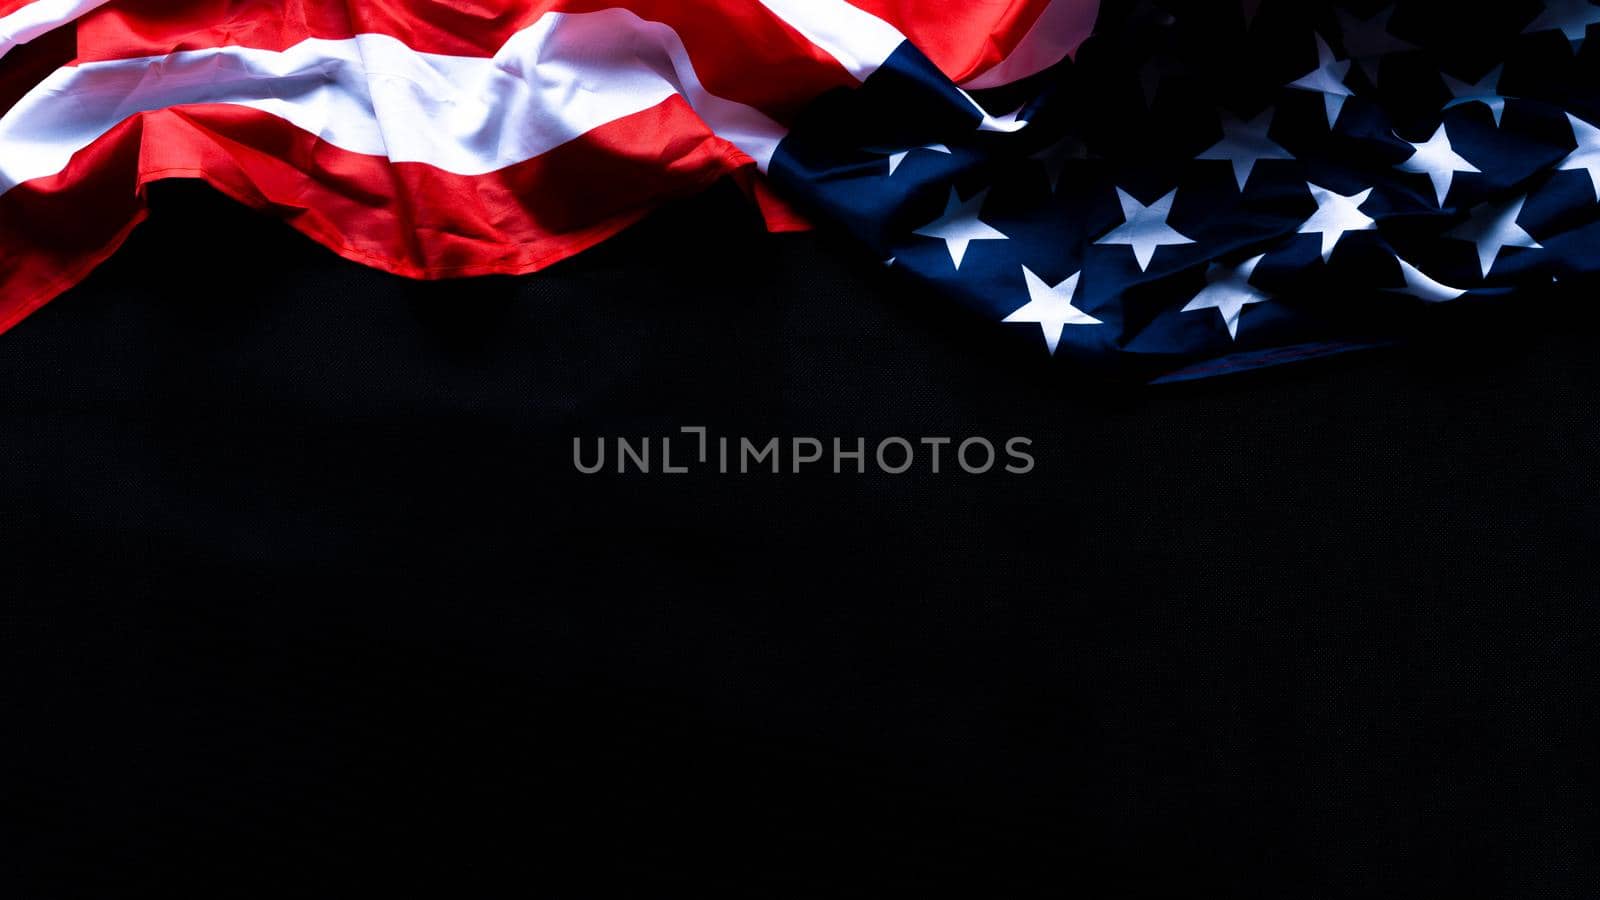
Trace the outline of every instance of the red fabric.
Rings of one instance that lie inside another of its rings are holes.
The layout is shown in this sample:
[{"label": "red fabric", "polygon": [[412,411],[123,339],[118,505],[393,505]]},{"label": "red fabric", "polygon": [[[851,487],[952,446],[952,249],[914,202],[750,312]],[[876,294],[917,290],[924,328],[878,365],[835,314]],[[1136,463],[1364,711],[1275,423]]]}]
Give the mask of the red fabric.
[{"label": "red fabric", "polygon": [[62,29],[42,36],[32,42],[13,48],[0,62],[0,116],[8,110],[31,89],[55,70],[71,62],[76,52],[75,35],[71,29]]},{"label": "red fabric", "polygon": [[768,230],[775,233],[810,231],[814,226],[798,209],[772,190],[770,183],[754,166],[736,171],[733,176],[741,189],[756,203]]},{"label": "red fabric", "polygon": [[[1037,0],[849,0],[853,4],[893,24],[952,80],[961,83],[989,69],[1009,55],[1019,44],[1048,4]],[[1087,1],[1082,5],[1093,8],[1095,3]]]},{"label": "red fabric", "polygon": [[780,122],[789,121],[800,108],[826,90],[856,83],[840,64],[753,0],[539,0],[525,4],[442,2],[435,0],[370,0],[357,4],[331,4],[314,0],[190,0],[159,4],[109,4],[79,21],[80,60],[87,61],[161,55],[177,51],[232,45],[280,51],[308,38],[344,39],[363,32],[393,36],[418,52],[492,58],[513,35],[552,11],[579,13],[624,6],[644,19],[669,25],[681,38],[704,87],[719,97],[753,106]]},{"label": "red fabric", "polygon": [[[711,133],[681,97],[595,129],[528,161],[487,175],[460,176],[420,163],[401,163],[342,150],[268,113],[231,105],[201,105],[136,114],[76,154],[64,172],[22,183],[0,197],[0,326],[0,332],[78,280],[114,250],[145,213],[143,187],[154,180],[177,177],[201,178],[240,202],[273,214],[350,260],[414,278],[530,272],[587,248],[629,225],[667,197],[686,194],[733,172],[775,231],[809,228],[806,219],[775,194],[742,151]],[[59,64],[135,58],[232,44],[279,51],[309,38],[344,39],[360,33],[389,34],[422,53],[491,57],[517,32],[552,10],[577,13],[624,6],[645,19],[666,24],[682,38],[701,83],[716,96],[754,107],[783,124],[821,93],[856,82],[840,64],[755,0],[539,0],[518,4],[485,0],[367,0],[326,4],[317,0],[169,0],[111,3],[0,60],[0,113]],[[851,0],[897,26],[958,82],[988,69],[1021,44],[1047,3],[1043,0]],[[22,0],[0,0],[0,13],[24,5]]]},{"label": "red fabric", "polygon": [[662,200],[695,192],[718,178],[751,165],[749,158],[705,129],[688,105],[676,96],[651,109],[601,127],[530,161],[488,175],[462,176],[422,164],[398,163],[338,149],[270,114],[231,105],[205,105],[144,113],[130,118],[77,155],[64,173],[23,183],[0,198],[0,246],[30,248],[30,252],[0,256],[0,332],[82,278],[117,247],[145,213],[143,187],[150,182],[175,177],[201,178],[241,203],[280,216],[292,226],[350,260],[413,278],[525,273],[542,268],[596,244],[630,224]]}]

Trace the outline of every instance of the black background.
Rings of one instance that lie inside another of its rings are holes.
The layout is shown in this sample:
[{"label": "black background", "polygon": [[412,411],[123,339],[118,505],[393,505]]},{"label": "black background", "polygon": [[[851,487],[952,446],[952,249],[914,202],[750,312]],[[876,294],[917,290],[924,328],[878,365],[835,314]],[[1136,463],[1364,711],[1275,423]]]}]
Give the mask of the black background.
[{"label": "black background", "polygon": [[[198,188],[159,187],[152,220],[95,276],[0,339],[0,555],[6,639],[7,855],[13,898],[231,896],[883,896],[1306,897],[1593,897],[1600,893],[1600,610],[1596,604],[1600,429],[1592,290],[1518,301],[1444,323],[1434,343],[1181,387],[1108,385],[1048,365],[821,235],[767,236],[731,187],[666,209],[613,242],[534,277],[422,285],[362,269]],[[687,424],[731,435],[1033,437],[1039,469],[1031,475],[578,476],[570,463],[573,437],[665,435]]]}]

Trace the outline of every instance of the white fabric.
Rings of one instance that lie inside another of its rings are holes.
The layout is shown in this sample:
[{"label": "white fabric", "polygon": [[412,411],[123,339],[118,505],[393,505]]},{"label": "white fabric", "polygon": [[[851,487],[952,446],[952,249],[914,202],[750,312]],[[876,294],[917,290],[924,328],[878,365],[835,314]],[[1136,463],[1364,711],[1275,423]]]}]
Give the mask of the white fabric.
[{"label": "white fabric", "polygon": [[879,68],[906,39],[894,26],[843,0],[761,0],[762,5],[783,20],[808,40],[832,56],[857,79],[863,81]]},{"label": "white fabric", "polygon": [[[896,27],[843,0],[760,0],[764,6],[834,58],[856,78],[865,81],[907,39]],[[1098,4],[1086,7],[1083,0],[1051,0],[1010,55],[990,69],[962,83],[965,88],[980,89],[1003,86],[1045,70],[1075,52],[1092,27]]]},{"label": "white fabric", "polygon": [[707,93],[696,75],[680,37],[670,28],[617,8],[583,14],[550,14],[514,36],[493,59],[419,53],[391,36],[366,34],[343,40],[309,39],[282,51],[226,47],[176,53],[166,56],[89,63],[56,71],[0,119],[0,194],[24,181],[59,173],[77,152],[133,114],[184,104],[227,103],[269,112],[347,151],[427,164],[458,174],[482,174],[526,161],[602,125],[655,106],[680,93],[715,133],[736,145],[765,169],[786,130],[757,110]]},{"label": "white fabric", "polygon": [[1058,63],[1076,51],[1094,24],[1096,7],[1086,8],[1082,0],[1052,0],[1009,56],[990,69],[963,83],[964,87],[975,90],[1003,86],[1038,73]]},{"label": "white fabric", "polygon": [[36,0],[0,18],[0,57],[4,56],[14,46],[28,42],[101,6],[109,0]]}]

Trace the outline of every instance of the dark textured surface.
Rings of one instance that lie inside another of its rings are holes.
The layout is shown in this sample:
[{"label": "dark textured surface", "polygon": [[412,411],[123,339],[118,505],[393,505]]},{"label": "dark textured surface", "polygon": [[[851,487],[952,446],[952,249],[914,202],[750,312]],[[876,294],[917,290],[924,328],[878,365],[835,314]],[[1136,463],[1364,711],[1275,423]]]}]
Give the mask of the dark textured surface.
[{"label": "dark textured surface", "polygon": [[[94,278],[0,339],[0,558],[4,571],[7,869],[11,898],[267,896],[923,896],[940,889],[994,897],[1591,897],[1600,892],[1600,566],[1596,328],[1584,294],[1533,301],[1571,304],[1571,329],[1521,333],[1516,304],[1444,332],[1437,344],[1168,389],[1115,388],[1051,370],[818,236],[766,237],[730,189],[677,206],[595,252],[528,279],[420,286],[357,268],[200,190],[163,188],[151,222]],[[695,423],[732,435],[1030,435],[1039,464],[1033,476],[577,476],[569,460],[573,436],[662,434]],[[1489,334],[1512,337],[1513,353],[1486,353]]]}]

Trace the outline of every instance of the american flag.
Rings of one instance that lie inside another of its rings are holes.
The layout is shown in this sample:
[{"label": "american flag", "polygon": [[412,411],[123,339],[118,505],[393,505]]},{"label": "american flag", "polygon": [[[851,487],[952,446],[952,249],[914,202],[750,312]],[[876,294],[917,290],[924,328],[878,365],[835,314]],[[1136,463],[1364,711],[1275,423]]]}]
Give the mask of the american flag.
[{"label": "american flag", "polygon": [[236,200],[275,215],[346,258],[414,278],[530,273],[607,239],[661,203],[728,176],[739,179],[776,231],[817,225],[847,232],[866,253],[926,287],[930,303],[957,302],[1028,352],[1144,379],[1188,379],[1393,342],[1439,323],[1438,310],[1485,303],[1512,315],[1527,292],[1600,267],[1600,53],[1583,40],[1600,13],[1589,0],[1519,0],[1472,9],[1433,2],[1150,2],[883,0],[543,0],[533,3],[0,0],[0,237],[0,330],[80,281],[144,215],[143,186],[164,178],[201,178]]},{"label": "american flag", "polygon": [[162,178],[200,178],[237,201],[271,213],[350,260],[416,278],[528,273],[613,236],[661,202],[730,175],[742,180],[776,229],[805,227],[805,221],[770,191],[763,174],[796,117],[820,95],[867,81],[901,45],[915,40],[955,79],[976,87],[1006,84],[1057,64],[1089,33],[1095,5],[1080,1],[959,4],[932,0],[538,0],[529,2],[441,0],[0,0],[0,331],[78,281],[114,250],[144,213],[143,187]]}]

